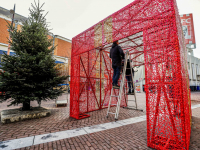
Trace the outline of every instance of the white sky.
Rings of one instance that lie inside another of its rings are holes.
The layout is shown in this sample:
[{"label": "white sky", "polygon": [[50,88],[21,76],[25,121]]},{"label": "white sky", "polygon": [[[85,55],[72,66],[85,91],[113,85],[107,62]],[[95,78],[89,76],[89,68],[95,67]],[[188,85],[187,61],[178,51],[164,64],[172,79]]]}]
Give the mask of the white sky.
[{"label": "white sky", "polygon": [[[43,9],[47,12],[49,12],[47,16],[47,21],[50,22],[50,27],[54,30],[50,31],[56,35],[59,35],[70,39],[80,33],[87,29],[118,10],[132,2],[134,0],[40,0],[41,5],[44,1],[45,3]],[[199,35],[200,29],[199,30],[200,22],[200,0],[177,0],[179,10],[179,14],[184,14],[193,13],[196,44],[197,48],[194,51],[194,56],[200,58],[200,33]],[[21,15],[27,17],[29,13],[28,8],[31,7],[31,3],[34,3],[34,0],[2,0],[0,6],[7,9],[12,9],[15,3],[16,5],[16,13]]]}]

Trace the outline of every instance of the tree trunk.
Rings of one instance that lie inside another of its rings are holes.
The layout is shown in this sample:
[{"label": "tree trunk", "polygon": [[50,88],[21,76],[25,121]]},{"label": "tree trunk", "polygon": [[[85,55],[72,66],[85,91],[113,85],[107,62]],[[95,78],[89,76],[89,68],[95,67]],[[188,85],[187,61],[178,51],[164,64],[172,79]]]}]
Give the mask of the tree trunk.
[{"label": "tree trunk", "polygon": [[28,110],[30,110],[30,101],[25,101],[27,102],[23,102],[23,106],[22,109],[23,111]]}]

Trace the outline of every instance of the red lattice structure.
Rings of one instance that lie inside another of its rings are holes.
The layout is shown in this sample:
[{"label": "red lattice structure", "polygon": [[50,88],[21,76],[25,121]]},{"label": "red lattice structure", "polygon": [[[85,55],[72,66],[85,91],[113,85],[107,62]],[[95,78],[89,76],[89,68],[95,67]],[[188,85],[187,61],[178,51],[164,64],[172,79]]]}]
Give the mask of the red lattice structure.
[{"label": "red lattice structure", "polygon": [[[90,116],[85,113],[106,108],[110,97],[112,80],[112,68],[109,56],[110,49],[113,41],[119,40],[119,44],[125,52],[127,49],[130,53],[134,66],[138,66],[145,65],[145,80],[147,123],[147,143],[149,147],[160,149],[189,149],[191,122],[191,108],[189,82],[187,67],[187,51],[185,47],[184,42],[181,25],[176,2],[175,0],[136,0],[130,4],[78,35],[72,39],[71,85],[70,98],[70,116],[77,119],[81,119]],[[126,105],[124,96],[122,100],[122,106]]]}]

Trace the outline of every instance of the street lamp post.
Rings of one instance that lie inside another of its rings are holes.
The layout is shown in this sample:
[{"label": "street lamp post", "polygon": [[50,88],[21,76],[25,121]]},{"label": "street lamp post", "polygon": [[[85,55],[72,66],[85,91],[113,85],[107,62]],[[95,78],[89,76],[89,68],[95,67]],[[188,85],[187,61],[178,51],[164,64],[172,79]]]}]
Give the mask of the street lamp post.
[{"label": "street lamp post", "polygon": [[[14,8],[10,10],[10,13],[13,14],[12,18],[11,27],[11,31],[12,29],[14,21],[15,9],[15,5],[14,3]],[[11,54],[10,53],[10,43],[8,43],[8,48],[7,55]],[[9,42],[10,40],[10,32],[11,32],[9,29]]]}]

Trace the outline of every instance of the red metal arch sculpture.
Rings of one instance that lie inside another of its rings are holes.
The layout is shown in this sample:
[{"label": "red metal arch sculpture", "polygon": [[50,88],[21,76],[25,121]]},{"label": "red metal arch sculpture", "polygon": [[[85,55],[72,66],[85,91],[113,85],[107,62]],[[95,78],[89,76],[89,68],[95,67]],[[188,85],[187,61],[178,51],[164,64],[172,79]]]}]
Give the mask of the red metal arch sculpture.
[{"label": "red metal arch sculpture", "polygon": [[[187,69],[187,52],[184,43],[181,25],[177,7],[175,0],[136,0],[130,4],[78,35],[72,39],[71,85],[70,100],[70,116],[77,119],[88,117],[85,113],[96,110],[102,109],[107,107],[110,96],[112,77],[111,61],[109,57],[109,52],[113,41],[119,40],[119,43],[123,50],[129,50],[134,66],[145,65],[145,80],[147,120],[147,137],[148,146],[157,149],[189,149],[191,124],[191,105],[190,98],[189,81]],[[124,100],[125,96],[122,101],[122,105],[126,105]]]}]

